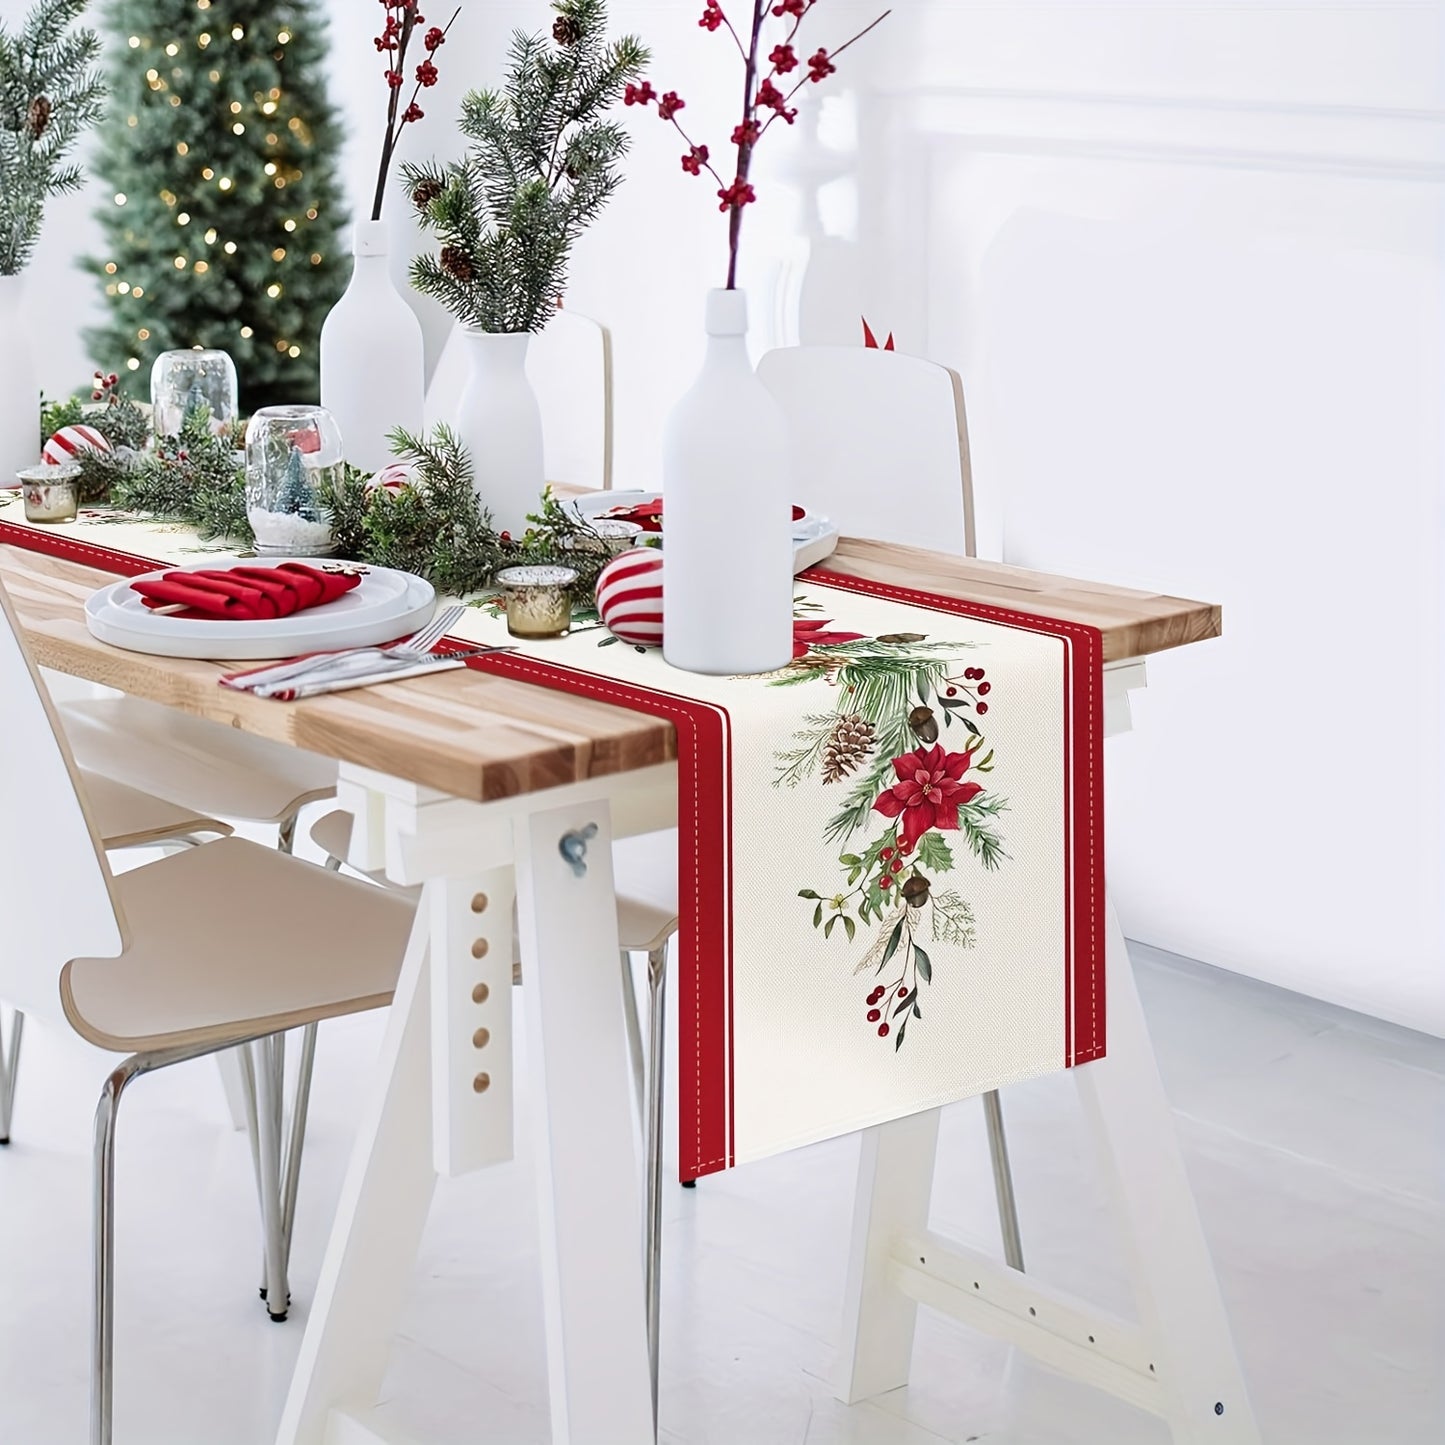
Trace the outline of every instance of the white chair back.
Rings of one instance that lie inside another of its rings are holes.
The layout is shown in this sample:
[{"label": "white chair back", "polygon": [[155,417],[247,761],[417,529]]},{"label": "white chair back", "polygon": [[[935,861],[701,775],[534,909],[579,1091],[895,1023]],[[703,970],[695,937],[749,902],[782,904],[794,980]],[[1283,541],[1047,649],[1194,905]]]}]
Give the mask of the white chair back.
[{"label": "white chair back", "polygon": [[896,352],[861,347],[801,346],[775,349],[763,355],[756,371],[787,414],[794,445],[795,486],[792,500],[834,520],[845,534],[971,556],[976,555],[971,470],[962,384],[957,372],[936,363]]},{"label": "white chair back", "polygon": [[64,1024],[59,991],[60,970],[73,958],[118,956],[124,945],[124,924],[112,894],[110,871],[77,789],[73,762],[43,683],[23,641],[9,597],[0,584],[0,717],[6,744],[0,759],[0,997],[26,1014]]},{"label": "white chair back", "polygon": [[[545,474],[548,481],[592,489],[611,489],[613,460],[613,395],[611,334],[604,324],[563,308],[529,344],[526,371],[538,399],[542,418]],[[466,381],[467,363],[462,327],[453,326],[427,391],[424,413],[426,427],[452,421]]]}]

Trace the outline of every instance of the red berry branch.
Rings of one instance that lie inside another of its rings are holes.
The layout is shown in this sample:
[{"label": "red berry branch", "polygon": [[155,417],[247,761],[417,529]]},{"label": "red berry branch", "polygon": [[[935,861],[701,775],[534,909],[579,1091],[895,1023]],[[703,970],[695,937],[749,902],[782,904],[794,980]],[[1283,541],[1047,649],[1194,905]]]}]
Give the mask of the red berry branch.
[{"label": "red berry branch", "polygon": [[[673,125],[688,147],[681,159],[682,170],[697,177],[705,170],[718,184],[719,211],[729,214],[729,246],[728,289],[735,289],[743,208],[758,198],[749,177],[754,149],[777,119],[793,125],[798,109],[789,104],[807,83],[820,83],[836,71],[835,59],[874,28],[892,11],[886,11],[833,51],[820,47],[804,61],[793,44],[804,19],[820,0],[753,0],[751,22],[746,45],[718,0],[707,0],[698,25],[711,33],[726,28],[744,63],[744,87],[741,119],[730,134],[737,156],[733,179],[728,183],[712,164],[709,146],[694,141],[676,117],[686,104],[675,90],[659,95],[649,81],[627,85],[623,100],[628,106],[656,104],[659,118]],[[764,26],[770,17],[789,21],[786,35],[761,58]],[[805,71],[794,82],[791,75],[805,66]]]},{"label": "red berry branch", "polygon": [[389,93],[387,121],[372,208],[372,221],[380,219],[385,188],[394,151],[404,127],[425,117],[417,101],[421,90],[435,85],[440,75],[434,59],[460,13],[458,8],[444,28],[434,26],[423,32],[422,42],[427,56],[415,68],[412,94],[405,108],[400,107],[401,92],[406,82],[408,52],[415,30],[425,24],[425,18],[418,10],[418,0],[379,0],[387,13],[383,33],[373,38],[377,52],[389,56],[385,77]]}]

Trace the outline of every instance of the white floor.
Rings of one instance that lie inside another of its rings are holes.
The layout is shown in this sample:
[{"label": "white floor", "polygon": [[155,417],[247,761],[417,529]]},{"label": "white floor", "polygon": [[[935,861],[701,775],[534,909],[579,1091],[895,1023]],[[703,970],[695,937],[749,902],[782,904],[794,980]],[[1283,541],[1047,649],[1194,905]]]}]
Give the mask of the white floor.
[{"label": "white floor", "polygon": [[[1141,950],[1138,974],[1267,1445],[1430,1445],[1445,1438],[1445,1045]],[[856,1144],[844,1139],[668,1193],[662,1436],[673,1445],[918,1445],[983,1440],[992,1445],[1153,1445],[1168,1438],[1155,1422],[1009,1361],[1001,1347],[932,1317],[921,1326],[911,1388],[848,1411],[827,1388]],[[118,1445],[267,1445],[277,1419],[382,1020],[347,1020],[323,1030],[294,1261],[295,1306],[289,1324],[269,1324],[256,1295],[259,1249],[247,1141],[227,1128],[215,1068],[205,1061],[138,1083],[124,1107],[119,1141]],[[395,1426],[423,1445],[528,1445],[548,1438],[529,1162],[443,1185],[383,1407]],[[28,1033],[11,1148],[0,1152],[0,1440],[9,1445],[68,1445],[86,1438],[89,1120],[104,1058],[37,1030]],[[1057,1078],[1006,1095],[1029,1269],[1128,1313],[1119,1256],[1097,1188],[1078,1152],[1071,1090]],[[963,1237],[997,1244],[980,1111],[971,1104],[948,1110],[934,1223]]]}]

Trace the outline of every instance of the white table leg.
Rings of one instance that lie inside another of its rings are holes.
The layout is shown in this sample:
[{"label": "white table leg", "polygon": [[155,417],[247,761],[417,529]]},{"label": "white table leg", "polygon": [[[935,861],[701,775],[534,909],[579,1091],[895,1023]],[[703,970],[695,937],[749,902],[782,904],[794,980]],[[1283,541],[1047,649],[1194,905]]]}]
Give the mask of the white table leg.
[{"label": "white table leg", "polygon": [[1260,1438],[1180,1150],[1168,1101],[1163,1091],[1119,920],[1110,902],[1107,923],[1108,1056],[1072,1070],[1089,1131],[1121,1221],[1143,1333],[1151,1351],[1150,1367],[1160,1381],[1176,1445],[1259,1445]]},{"label": "white table leg", "polygon": [[935,1109],[862,1131],[854,1219],[846,1286],[841,1351],[834,1392],[849,1405],[902,1386],[908,1382],[918,1303],[894,1284],[889,1263],[895,1239],[921,1232],[927,1227],[941,1112]]},{"label": "white table leg", "polygon": [[[653,1433],[644,1297],[640,1176],[633,1129],[633,1098],[623,1023],[609,810],[604,800],[576,803],[517,820],[517,883],[537,1180],[553,1445],[643,1445]],[[580,877],[559,846],[589,830]]]},{"label": "white table leg", "polygon": [[[373,1085],[368,1094],[277,1439],[277,1445],[324,1445],[330,1409],[340,1406],[366,1408],[374,1404],[382,1382],[388,1352],[410,1281],[435,1183],[431,1130],[428,900],[424,897],[412,932]],[[439,882],[427,884],[427,892],[448,886]]]},{"label": "white table leg", "polygon": [[1176,1445],[1259,1445],[1259,1437],[1154,1057],[1120,925],[1110,905],[1107,938],[1108,1056],[1072,1070],[1093,1151],[1109,1185],[1128,1251],[1140,1322],[1137,1326],[927,1230],[927,1215],[937,1137],[936,1112],[864,1132],[837,1393],[851,1403],[907,1383],[916,1308],[920,1302],[1022,1348],[1059,1373],[1108,1391],[1167,1420]]}]

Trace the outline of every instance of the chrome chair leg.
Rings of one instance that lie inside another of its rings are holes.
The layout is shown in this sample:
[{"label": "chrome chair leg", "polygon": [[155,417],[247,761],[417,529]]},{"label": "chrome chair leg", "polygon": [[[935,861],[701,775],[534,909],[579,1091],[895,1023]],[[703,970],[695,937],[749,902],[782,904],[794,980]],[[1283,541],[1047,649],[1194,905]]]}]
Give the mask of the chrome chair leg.
[{"label": "chrome chair leg", "polygon": [[1014,1269],[1024,1272],[1024,1261],[1019,1224],[999,1093],[995,1090],[984,1093],[983,1102],[998,1212],[1006,1263]]},{"label": "chrome chair leg", "polygon": [[118,1110],[123,1091],[134,1078],[157,1069],[215,1052],[213,1045],[132,1056],[116,1066],[104,1084],[96,1110],[93,1133],[93,1277],[91,1351],[90,1445],[112,1445],[113,1419],[115,1183],[115,1151]]},{"label": "chrome chair leg", "polygon": [[659,1380],[663,1154],[662,1139],[665,1097],[665,1018],[667,945],[648,953],[649,1021],[648,1050],[648,1101],[646,1125],[646,1173],[645,1266],[647,1325],[654,1423],[656,1429]]},{"label": "chrome chair leg", "polygon": [[645,1121],[645,1090],[646,1068],[638,1002],[630,953],[623,949],[620,954],[620,961],[623,989],[624,1022],[637,1102],[639,1119]]},{"label": "chrome chair leg", "polygon": [[283,1255],[288,1269],[301,1166],[317,1040],[318,1025],[314,1023],[303,1028],[301,1051],[282,1185],[282,1201],[281,1220]]},{"label": "chrome chair leg", "polygon": [[11,1016],[8,1043],[0,1028],[0,1145],[8,1145],[10,1141],[10,1129],[25,1015],[16,1009]]},{"label": "chrome chair leg", "polygon": [[285,1320],[289,1304],[282,1219],[281,1173],[280,1082],[284,1067],[283,1036],[274,1035],[254,1044],[255,1056],[253,1067],[255,1082],[261,1205],[265,1251],[265,1302],[270,1319],[277,1322]]}]

